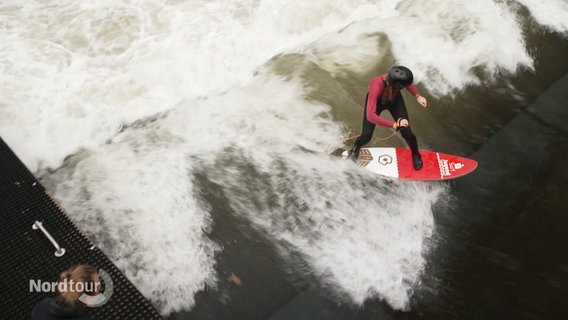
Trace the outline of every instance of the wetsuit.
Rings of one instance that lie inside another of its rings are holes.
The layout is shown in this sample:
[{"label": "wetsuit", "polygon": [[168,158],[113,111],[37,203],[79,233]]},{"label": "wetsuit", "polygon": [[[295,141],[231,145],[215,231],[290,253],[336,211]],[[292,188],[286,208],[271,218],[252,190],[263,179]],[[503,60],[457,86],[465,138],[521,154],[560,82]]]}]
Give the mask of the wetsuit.
[{"label": "wetsuit", "polygon": [[[408,119],[408,114],[400,89],[396,89],[392,87],[387,87],[386,82],[387,74],[383,74],[370,80],[369,87],[369,91],[366,98],[362,129],[361,134],[355,142],[355,147],[359,148],[368,143],[372,138],[374,131],[376,125],[393,128],[394,122],[384,118],[380,117],[380,113],[387,109],[395,119],[401,118]],[[416,137],[409,127],[400,127],[400,132],[410,148],[413,154],[418,153],[418,145]],[[417,98],[420,94],[414,85],[411,84],[405,88]]]}]

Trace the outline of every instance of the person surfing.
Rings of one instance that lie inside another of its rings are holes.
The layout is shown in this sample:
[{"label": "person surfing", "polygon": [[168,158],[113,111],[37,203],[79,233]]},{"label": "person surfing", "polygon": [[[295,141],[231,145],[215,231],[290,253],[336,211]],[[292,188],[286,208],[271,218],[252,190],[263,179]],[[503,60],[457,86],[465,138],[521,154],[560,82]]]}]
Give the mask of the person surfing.
[{"label": "person surfing", "polygon": [[[370,80],[369,87],[365,102],[365,110],[363,118],[362,130],[353,147],[349,153],[348,158],[355,162],[359,155],[361,147],[370,142],[376,125],[393,128],[400,131],[402,136],[411,150],[412,160],[413,166],[415,170],[420,170],[423,165],[421,156],[419,152],[417,139],[411,129],[408,114],[401,90],[406,89],[416,98],[418,103],[424,108],[428,107],[426,98],[421,95],[413,84],[413,74],[409,68],[402,66],[395,66],[390,68],[387,74],[383,74],[373,78]],[[396,121],[391,121],[380,116],[381,112],[387,109]]]}]

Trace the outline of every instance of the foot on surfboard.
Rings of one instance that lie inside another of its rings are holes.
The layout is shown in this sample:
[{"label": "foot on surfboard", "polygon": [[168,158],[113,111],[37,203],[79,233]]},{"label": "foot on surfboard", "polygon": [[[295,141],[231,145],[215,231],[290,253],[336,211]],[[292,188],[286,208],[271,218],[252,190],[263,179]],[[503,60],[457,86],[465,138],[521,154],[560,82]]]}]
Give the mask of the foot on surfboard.
[{"label": "foot on surfboard", "polygon": [[360,149],[360,147],[354,146],[349,153],[349,154],[347,158],[348,159],[354,162],[357,162],[357,158],[359,157]]},{"label": "foot on surfboard", "polygon": [[422,168],[423,164],[421,157],[422,156],[418,153],[414,153],[412,156],[413,160],[413,166],[415,170],[419,170]]},{"label": "foot on surfboard", "polygon": [[[414,159],[411,148],[371,147],[362,149],[357,160],[357,165],[378,175],[385,177],[408,180],[421,181],[438,181],[458,178],[471,173],[476,169],[478,165],[477,161],[459,156],[432,151],[424,150],[419,151],[420,159],[423,165],[420,170],[415,170]],[[347,160],[350,150],[346,149],[341,155]]]}]

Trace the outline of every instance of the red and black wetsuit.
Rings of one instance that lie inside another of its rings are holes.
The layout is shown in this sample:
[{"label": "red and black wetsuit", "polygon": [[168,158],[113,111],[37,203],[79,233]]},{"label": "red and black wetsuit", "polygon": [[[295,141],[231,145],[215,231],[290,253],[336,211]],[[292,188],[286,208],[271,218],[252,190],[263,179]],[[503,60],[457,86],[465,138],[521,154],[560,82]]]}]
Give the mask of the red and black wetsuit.
[{"label": "red and black wetsuit", "polygon": [[[400,90],[386,84],[387,74],[383,74],[370,80],[368,92],[365,103],[365,111],[363,119],[362,132],[355,142],[355,146],[359,148],[368,143],[372,138],[374,131],[376,125],[392,128],[395,123],[380,116],[380,113],[385,110],[389,111],[394,119],[402,118],[409,119],[407,110]],[[418,153],[418,146],[416,137],[409,127],[400,127],[401,133],[413,153]],[[405,88],[417,98],[420,94],[414,85],[411,84]]]}]

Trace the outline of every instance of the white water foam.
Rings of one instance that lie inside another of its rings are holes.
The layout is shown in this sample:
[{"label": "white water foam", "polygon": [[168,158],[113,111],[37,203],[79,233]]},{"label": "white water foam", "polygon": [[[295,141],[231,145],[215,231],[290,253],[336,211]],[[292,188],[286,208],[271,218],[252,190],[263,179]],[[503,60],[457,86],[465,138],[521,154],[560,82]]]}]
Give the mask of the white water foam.
[{"label": "white water foam", "polygon": [[516,0],[520,3],[527,7],[535,20],[540,24],[555,31],[564,33],[568,32],[568,2],[561,0]]},{"label": "white water foam", "polygon": [[24,7],[15,2],[10,7],[7,3],[0,11],[0,52],[0,82],[0,116],[2,136],[11,143],[16,152],[33,171],[43,167],[57,167],[66,156],[82,148],[96,147],[118,133],[123,125],[168,109],[183,99],[218,93],[234,85],[249,81],[255,69],[280,52],[304,45],[331,30],[342,28],[349,19],[350,9],[358,4],[330,6],[326,1],[312,2],[311,11],[320,14],[310,14],[301,20],[311,22],[298,29],[298,10],[304,6],[300,3],[288,3],[241,1],[227,5],[223,1],[165,4],[161,1],[136,2],[137,1],[101,1],[89,4],[72,1],[60,1],[55,4],[30,1]]},{"label": "white water foam", "polygon": [[[341,125],[328,119],[326,106],[304,100],[302,84],[275,79],[270,75],[253,76],[267,60],[284,52],[310,52],[331,74],[341,74],[342,67],[362,74],[374,61],[376,53],[384,51],[369,35],[386,33],[396,60],[412,68],[418,80],[433,94],[443,95],[483,81],[472,69],[515,71],[519,67],[533,67],[515,16],[502,2],[484,1],[343,1],[336,3],[321,1],[195,1],[187,3],[152,1],[43,2],[29,0],[24,6],[18,1],[3,1],[0,11],[0,133],[33,172],[44,172],[44,179],[58,185],[51,190],[73,219],[94,238],[142,291],[166,313],[193,306],[195,293],[216,281],[214,254],[218,248],[202,233],[211,227],[208,205],[199,201],[191,173],[198,168],[214,164],[229,147],[238,147],[258,170],[271,176],[268,187],[283,191],[275,208],[258,209],[238,193],[240,168],[232,168],[238,174],[213,177],[235,193],[229,200],[234,210],[268,233],[287,250],[302,254],[322,283],[349,295],[357,304],[377,295],[398,309],[408,306],[409,291],[421,270],[423,242],[432,232],[431,205],[440,195],[440,187],[429,188],[424,184],[394,183],[388,188],[353,171],[353,167],[323,155],[341,142]],[[289,198],[301,204],[296,228],[290,222]],[[76,158],[52,174],[37,169],[58,168],[66,157],[77,153]],[[553,19],[551,28],[564,29],[562,19]],[[530,3],[531,13],[537,18],[540,8]],[[561,1],[548,4],[564,9]],[[252,195],[262,199],[262,191]]]},{"label": "white water foam", "polygon": [[205,234],[211,224],[207,205],[198,202],[190,175],[192,163],[183,152],[183,140],[161,130],[146,129],[144,133],[134,131],[123,133],[115,143],[105,145],[94,152],[80,154],[74,165],[58,172],[50,179],[58,183],[54,194],[76,223],[89,235],[136,286],[146,296],[152,299],[164,314],[193,305],[195,293],[207,285],[215,286],[215,273],[213,259],[217,246]]},{"label": "white water foam", "polygon": [[[334,74],[346,66],[356,65],[353,69],[360,72],[377,64],[377,59],[385,58],[386,52],[376,49],[380,45],[385,45],[370,37],[379,31],[387,35],[397,64],[407,65],[413,71],[417,83],[423,84],[430,94],[438,96],[448,95],[468,86],[490,81],[500,72],[515,73],[520,68],[533,68],[533,61],[527,51],[516,12],[503,3],[486,0],[473,2],[465,0],[455,1],[434,0],[436,1],[386,1],[377,16],[371,19],[358,21],[339,33],[333,33],[312,46],[312,51],[317,58],[322,60],[320,65]],[[477,68],[484,71],[484,79],[475,72]],[[389,66],[382,66],[385,70],[376,70],[384,73]]]},{"label": "white water foam", "polygon": [[[234,88],[219,96],[185,101],[160,117],[127,128],[108,143],[93,150],[84,152],[69,160],[71,164],[47,178],[54,185],[54,195],[73,218],[102,248],[136,285],[139,290],[154,301],[165,314],[192,306],[194,294],[205,287],[215,285],[214,255],[218,247],[204,233],[210,228],[209,205],[198,200],[192,178],[196,167],[228,174],[213,164],[226,148],[238,148],[260,162],[271,159],[273,153],[284,154],[294,151],[309,150],[322,154],[339,145],[337,137],[341,135],[341,126],[320,115],[328,111],[328,107],[306,102],[301,95],[302,88],[260,75],[250,86]],[[223,118],[222,126],[214,122],[215,118]],[[294,131],[295,126],[305,127],[303,131]]]},{"label": "white water foam", "polygon": [[[215,180],[234,196],[229,199],[230,205],[268,235],[276,240],[285,255],[300,256],[308,266],[303,272],[314,275],[322,286],[328,287],[339,296],[359,305],[369,298],[376,298],[387,301],[394,309],[407,309],[413,290],[417,284],[425,263],[423,253],[426,247],[425,240],[431,236],[433,231],[432,205],[444,190],[443,185],[389,182],[379,180],[351,164],[341,160],[311,156],[289,154],[260,166],[270,174],[270,181],[255,180],[237,168],[232,168],[231,175],[213,174]],[[246,178],[248,182],[245,191],[239,182]],[[295,271],[298,266],[291,265]]]}]

